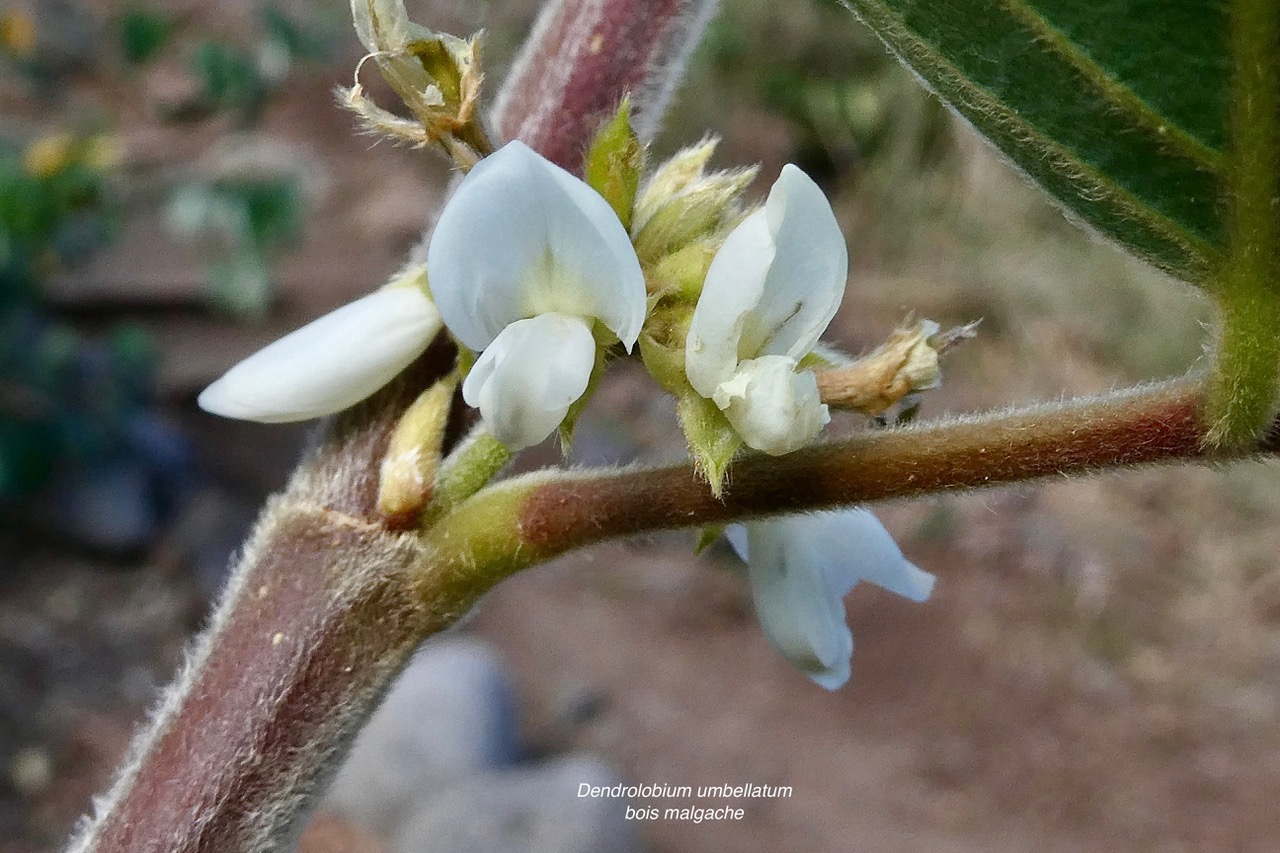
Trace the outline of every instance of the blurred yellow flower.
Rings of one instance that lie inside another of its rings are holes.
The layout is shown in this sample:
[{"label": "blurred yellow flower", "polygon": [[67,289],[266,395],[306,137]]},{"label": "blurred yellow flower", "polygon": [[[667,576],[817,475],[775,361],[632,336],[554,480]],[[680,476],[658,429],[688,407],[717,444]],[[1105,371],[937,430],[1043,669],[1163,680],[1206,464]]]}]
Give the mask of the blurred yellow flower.
[{"label": "blurred yellow flower", "polygon": [[80,138],[68,133],[54,133],[38,138],[29,145],[25,152],[23,161],[26,172],[34,178],[47,178],[57,174],[75,163],[82,163],[95,171],[101,171],[111,168],[119,161],[120,153],[117,141],[110,136],[102,135]]},{"label": "blurred yellow flower", "polygon": [[24,57],[29,55],[35,50],[37,35],[35,20],[27,11],[19,9],[7,9],[0,12],[0,49],[16,57]]},{"label": "blurred yellow flower", "polygon": [[78,151],[77,141],[71,134],[57,133],[40,137],[31,143],[25,151],[23,161],[26,172],[34,178],[48,178],[64,170],[73,162]]}]

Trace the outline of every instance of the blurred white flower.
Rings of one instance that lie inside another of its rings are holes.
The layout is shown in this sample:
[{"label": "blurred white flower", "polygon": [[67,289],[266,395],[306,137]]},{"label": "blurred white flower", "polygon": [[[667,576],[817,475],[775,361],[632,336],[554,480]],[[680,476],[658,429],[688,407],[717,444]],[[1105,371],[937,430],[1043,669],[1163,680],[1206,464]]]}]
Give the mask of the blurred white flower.
[{"label": "blurred white flower", "polygon": [[821,402],[814,373],[797,370],[799,361],[811,351],[840,306],[846,282],[848,259],[844,240],[828,201],[816,184],[794,165],[787,164],[773,186],[764,207],[747,216],[729,235],[712,261],[689,330],[686,347],[686,371],[690,384],[699,394],[713,400],[748,446],[775,455],[791,452],[810,442],[830,419],[826,406]]},{"label": "blurred white flower", "polygon": [[793,664],[821,686],[832,691],[849,681],[853,639],[847,624],[843,599],[859,581],[868,581],[919,603],[928,599],[936,579],[908,561],[878,519],[866,510],[854,509],[784,517],[732,525],[725,532],[736,552],[747,562],[756,612],[764,633],[774,646]]},{"label": "blurred white flower", "polygon": [[646,294],[643,274],[627,233],[610,205],[588,185],[516,141],[478,163],[466,176],[437,223],[428,252],[427,267],[431,290],[446,326],[463,345],[482,353],[462,386],[465,402],[478,408],[496,438],[514,451],[541,442],[561,423],[573,403],[585,392],[598,354],[593,328],[597,322],[614,334],[628,350],[634,345],[646,315]]},{"label": "blurred white flower", "polygon": [[202,392],[197,401],[205,411],[232,418],[268,423],[300,421],[340,411],[368,397],[390,381],[424,351],[441,328],[440,314],[420,287],[409,285],[384,288],[346,305],[281,338],[238,364]]}]

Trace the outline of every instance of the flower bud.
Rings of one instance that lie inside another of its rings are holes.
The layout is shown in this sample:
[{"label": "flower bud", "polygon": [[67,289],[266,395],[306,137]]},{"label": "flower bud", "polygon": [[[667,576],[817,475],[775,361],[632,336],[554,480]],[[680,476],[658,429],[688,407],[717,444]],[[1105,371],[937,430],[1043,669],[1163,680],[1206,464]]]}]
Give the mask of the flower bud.
[{"label": "flower bud", "polygon": [[855,410],[871,416],[878,416],[910,394],[939,387],[942,381],[939,355],[957,342],[973,336],[973,325],[959,327],[943,333],[936,322],[923,320],[908,328],[898,329],[880,346],[871,353],[842,366],[820,371],[817,375],[818,390],[824,403],[837,408]]},{"label": "flower bud", "polygon": [[652,265],[701,238],[711,238],[718,244],[741,218],[740,196],[756,175],[756,168],[738,169],[705,174],[705,165],[716,145],[715,140],[706,140],[698,145],[679,152],[656,171],[640,192],[631,229],[638,256],[643,264]]},{"label": "flower bud", "polygon": [[409,20],[402,0],[352,0],[352,13],[357,34],[386,81],[413,114],[415,121],[409,121],[375,105],[366,95],[358,81],[349,89],[339,89],[339,102],[357,114],[369,131],[418,145],[440,142],[451,136],[477,148],[479,130],[475,113],[482,79],[478,56],[478,38],[465,39],[432,31]]}]

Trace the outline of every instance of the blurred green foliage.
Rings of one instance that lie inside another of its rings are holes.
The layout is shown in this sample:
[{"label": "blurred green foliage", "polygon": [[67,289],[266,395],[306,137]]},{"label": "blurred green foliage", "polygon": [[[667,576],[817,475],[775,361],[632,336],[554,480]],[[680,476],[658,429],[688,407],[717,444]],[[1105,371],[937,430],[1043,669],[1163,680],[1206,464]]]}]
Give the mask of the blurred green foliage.
[{"label": "blurred green foliage", "polygon": [[[776,7],[771,4],[740,8],[711,22],[700,58],[719,80],[716,91],[737,91],[790,122],[795,132],[793,160],[821,181],[843,174],[876,175],[887,183],[937,166],[951,149],[946,113],[866,30],[847,26],[848,13],[834,0],[823,0],[799,6]],[[775,47],[766,57],[759,56],[761,43],[774,43]],[[838,40],[823,34],[840,33]]]},{"label": "blurred green foliage", "polygon": [[270,93],[271,87],[252,56],[243,48],[209,40],[198,43],[190,61],[192,73],[203,86],[203,100],[210,109],[230,111],[248,123],[256,120]]},{"label": "blurred green foliage", "polygon": [[119,212],[105,191],[102,174],[94,162],[99,156],[100,141],[59,135],[39,139],[24,152],[0,142],[0,276],[2,305],[35,299],[39,281],[58,264],[77,261],[106,242],[117,224]]},{"label": "blurred green foliage", "polygon": [[41,287],[49,275],[106,242],[118,226],[120,211],[109,192],[100,140],[53,135],[37,140],[24,151],[0,142],[0,498],[22,497],[42,485],[62,459],[72,464],[91,462],[109,453],[118,444],[129,419],[147,400],[153,358],[147,337],[135,327],[122,327],[99,341],[89,341],[68,326],[51,320],[40,307]]},{"label": "blurred green foliage", "polygon": [[305,23],[276,6],[266,6],[261,13],[263,30],[268,42],[286,53],[292,62],[318,62],[331,57],[334,53],[334,47],[340,35],[345,36],[349,24],[345,6],[340,7],[335,4],[329,11],[337,14],[326,15],[321,12],[308,19]]},{"label": "blurred green foliage", "polygon": [[[153,114],[170,123],[203,123],[223,116],[231,121],[210,125],[218,138],[253,126],[297,64],[327,58],[346,22],[345,10],[311,9],[304,20],[276,5],[263,5],[250,34],[233,37],[201,27],[202,15],[173,13],[161,4],[135,2],[107,16],[73,3],[56,15],[21,5],[0,10],[0,53],[16,93],[27,92],[41,119],[34,127],[6,123],[0,130],[0,499],[24,498],[42,488],[59,471],[92,467],[120,453],[148,407],[155,359],[148,337],[139,327],[121,326],[88,336],[57,318],[44,302],[44,287],[52,276],[81,262],[113,239],[129,217],[141,212],[157,187],[140,195],[132,190],[131,175],[116,175],[109,135],[63,133],[59,127],[86,127],[82,115],[57,112],[79,80],[146,96],[149,90],[138,75],[164,63],[164,75],[185,67],[190,96],[186,102],[148,104]],[[250,169],[247,174],[193,179],[184,171],[177,187],[158,187],[161,196],[171,196],[170,213],[205,250],[211,301],[236,316],[261,316],[272,301],[271,255],[299,235],[305,215],[303,195],[293,175]],[[111,119],[97,116],[93,126],[110,129]]]},{"label": "blurred green foliage", "polygon": [[205,245],[210,258],[211,296],[218,306],[238,316],[262,316],[270,306],[271,291],[268,261],[272,253],[295,239],[302,229],[303,200],[295,179],[282,176],[183,185],[175,192],[168,209],[168,221],[174,232]]},{"label": "blurred green foliage", "polygon": [[269,5],[262,8],[259,18],[259,33],[247,43],[232,43],[211,38],[199,37],[190,55],[189,64],[193,75],[202,85],[204,105],[209,110],[229,113],[246,123],[255,122],[271,96],[297,64],[322,60],[332,54],[338,31],[331,18],[319,16],[313,21],[302,22],[277,6]]},{"label": "blurred green foliage", "polygon": [[125,59],[132,64],[139,65],[145,64],[157,56],[165,45],[173,31],[174,23],[168,16],[146,9],[139,8],[126,11],[119,20],[119,32],[121,49]]}]

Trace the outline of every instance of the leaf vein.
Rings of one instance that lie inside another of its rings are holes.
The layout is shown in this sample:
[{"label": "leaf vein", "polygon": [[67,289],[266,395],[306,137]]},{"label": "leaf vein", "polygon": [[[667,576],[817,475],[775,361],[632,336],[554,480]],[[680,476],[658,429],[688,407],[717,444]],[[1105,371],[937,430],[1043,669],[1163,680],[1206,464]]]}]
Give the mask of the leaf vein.
[{"label": "leaf vein", "polygon": [[1167,146],[1209,171],[1221,172],[1225,161],[1222,153],[1208,145],[1163,115],[1148,102],[1112,75],[1091,56],[1070,40],[1068,36],[1037,10],[1019,0],[1000,0],[1001,5],[1024,26],[1065,61],[1096,89],[1103,99],[1159,137]]},{"label": "leaf vein", "polygon": [[[930,68],[936,76],[926,82],[936,90],[945,89],[947,97],[969,121],[987,120],[993,127],[979,128],[988,136],[993,129],[1001,132],[1019,147],[1005,153],[1010,155],[1032,147],[1047,161],[1052,169],[1069,181],[1082,202],[1108,201],[1123,215],[1145,227],[1151,234],[1177,250],[1187,260],[1182,266],[1148,254],[1147,259],[1169,273],[1201,283],[1210,270],[1217,267],[1221,252],[1208,241],[1182,228],[1168,217],[1154,210],[1131,191],[1110,179],[1097,168],[1023,119],[990,90],[974,81],[907,25],[887,4],[873,0],[841,0],[844,4],[860,14],[893,49],[911,60],[908,64],[917,70]],[[1075,211],[1087,215],[1088,209]]]}]

